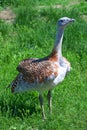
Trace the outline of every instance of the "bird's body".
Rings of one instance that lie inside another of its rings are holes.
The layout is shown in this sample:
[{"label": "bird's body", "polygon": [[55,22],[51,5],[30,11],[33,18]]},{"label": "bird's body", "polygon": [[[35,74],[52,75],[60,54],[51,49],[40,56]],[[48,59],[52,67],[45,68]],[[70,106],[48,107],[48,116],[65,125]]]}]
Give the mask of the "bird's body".
[{"label": "bird's body", "polygon": [[19,72],[19,73],[16,78],[12,81],[11,86],[12,93],[13,92],[20,92],[28,90],[37,90],[39,93],[39,99],[42,111],[42,115],[44,119],[45,117],[43,104],[43,100],[42,93],[43,91],[48,90],[48,96],[47,94],[48,99],[48,103],[50,111],[52,111],[51,104],[51,92],[52,88],[53,88],[61,82],[63,81],[68,71],[70,71],[70,64],[67,59],[62,56],[62,44],[64,29],[67,24],[74,21],[74,19],[70,19],[70,18],[65,17],[60,19],[59,18],[58,24],[58,28],[59,26],[56,37],[56,41],[54,45],[54,47],[50,55],[41,59],[34,58],[28,59],[26,59],[20,62],[17,68],[17,69]]},{"label": "bird's body", "polygon": [[56,59],[53,57],[48,56],[48,57],[41,59],[27,59],[22,61],[17,68],[18,71],[20,72],[16,78],[12,83],[12,92],[20,92],[28,90],[36,90],[40,92],[38,93],[42,93],[45,90],[49,90],[51,89],[63,80],[66,74],[70,69],[70,65],[68,61],[64,58],[62,56],[62,59],[59,63],[57,57]]}]

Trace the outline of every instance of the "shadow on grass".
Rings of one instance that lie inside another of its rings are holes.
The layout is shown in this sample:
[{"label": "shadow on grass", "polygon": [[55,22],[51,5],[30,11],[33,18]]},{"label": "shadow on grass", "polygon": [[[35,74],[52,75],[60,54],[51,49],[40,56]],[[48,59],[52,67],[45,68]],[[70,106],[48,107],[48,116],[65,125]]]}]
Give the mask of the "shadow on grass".
[{"label": "shadow on grass", "polygon": [[24,92],[26,93],[18,94],[12,94],[14,95],[10,94],[8,96],[8,92],[7,95],[5,93],[0,96],[0,107],[1,111],[0,109],[2,115],[12,117],[19,117],[21,118],[30,116],[35,113],[38,113],[36,112],[40,109],[37,109],[38,102],[38,98],[37,93],[33,92],[27,93],[29,92]]}]

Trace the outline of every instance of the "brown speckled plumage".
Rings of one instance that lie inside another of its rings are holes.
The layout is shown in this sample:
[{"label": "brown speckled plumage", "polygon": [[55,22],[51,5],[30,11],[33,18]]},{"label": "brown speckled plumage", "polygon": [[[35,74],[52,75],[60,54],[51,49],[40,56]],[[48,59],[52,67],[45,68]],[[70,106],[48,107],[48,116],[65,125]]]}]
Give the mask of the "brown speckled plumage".
[{"label": "brown speckled plumage", "polygon": [[[41,83],[45,80],[51,75],[53,74],[55,77],[58,75],[56,69],[57,71],[58,67],[56,64],[53,63],[52,65],[52,62],[49,57],[47,59],[47,57],[43,59],[27,59],[22,61],[17,68],[18,71],[22,73],[23,73],[24,76],[26,81],[30,82],[31,83],[35,81],[37,79],[39,83]],[[56,68],[54,71],[55,66]]]}]

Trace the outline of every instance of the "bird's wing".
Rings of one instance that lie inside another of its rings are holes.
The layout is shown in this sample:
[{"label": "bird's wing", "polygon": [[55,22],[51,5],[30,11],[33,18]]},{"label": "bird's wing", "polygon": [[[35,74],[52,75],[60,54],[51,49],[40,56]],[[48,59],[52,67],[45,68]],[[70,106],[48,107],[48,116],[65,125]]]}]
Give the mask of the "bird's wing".
[{"label": "bird's wing", "polygon": [[25,59],[20,62],[16,69],[20,72],[21,72],[23,68],[30,65],[33,61],[38,60],[37,58],[28,58],[30,59]]},{"label": "bird's wing", "polygon": [[[57,69],[59,68],[50,61],[46,59],[46,60],[31,59],[25,59],[27,60],[23,60],[19,65],[17,68],[17,70],[23,74],[24,75],[24,79],[30,83],[32,83],[36,81],[38,81],[40,83],[46,80],[46,79],[51,80],[53,80],[51,79],[57,76]],[[56,68],[56,69],[53,68],[57,67]]]}]

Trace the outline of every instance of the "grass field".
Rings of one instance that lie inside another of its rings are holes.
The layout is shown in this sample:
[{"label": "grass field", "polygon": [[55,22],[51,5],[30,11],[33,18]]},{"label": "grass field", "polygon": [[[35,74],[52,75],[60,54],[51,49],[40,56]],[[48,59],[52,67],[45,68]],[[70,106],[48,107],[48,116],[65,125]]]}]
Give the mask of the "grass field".
[{"label": "grass field", "polygon": [[[73,0],[71,3],[70,0],[54,0],[48,0],[48,2],[43,0],[7,0],[0,0],[0,9],[1,11],[8,7],[13,10],[16,15],[15,21],[13,23],[9,23],[4,20],[0,19],[0,130],[87,130],[87,2],[84,0]],[[53,112],[51,116],[48,110],[46,96],[47,91],[44,93],[45,101],[45,110],[47,118],[45,121],[42,121],[40,108],[38,98],[38,92],[27,92],[13,95],[8,87],[7,89],[8,84],[12,81],[18,72],[16,71],[16,67],[21,60],[25,58],[32,57],[36,57],[40,58],[47,55],[51,52],[55,40],[56,28],[56,24],[58,19],[64,16],[70,17],[76,19],[75,23],[68,26],[65,31],[63,43],[63,55],[71,62],[72,68],[71,72],[67,76],[65,80],[53,90]]]}]

